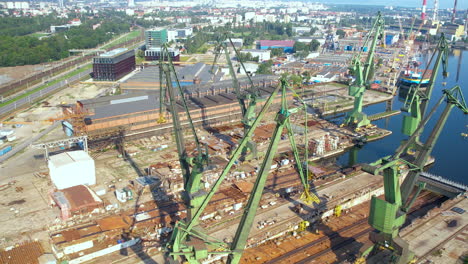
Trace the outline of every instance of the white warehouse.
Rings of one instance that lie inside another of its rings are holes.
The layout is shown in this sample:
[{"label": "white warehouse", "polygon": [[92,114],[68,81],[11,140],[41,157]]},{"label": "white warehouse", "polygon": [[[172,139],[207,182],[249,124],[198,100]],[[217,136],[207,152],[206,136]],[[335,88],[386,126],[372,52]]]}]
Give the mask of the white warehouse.
[{"label": "white warehouse", "polygon": [[96,185],[95,162],[85,151],[78,150],[80,151],[72,151],[50,156],[48,163],[49,171],[51,179],[57,189],[61,190],[67,188],[79,185]]},{"label": "white warehouse", "polygon": [[251,49],[244,49],[246,50],[241,50],[241,53],[250,53],[252,57],[257,57],[259,58],[259,62],[270,60],[270,55],[271,51],[269,50]]}]

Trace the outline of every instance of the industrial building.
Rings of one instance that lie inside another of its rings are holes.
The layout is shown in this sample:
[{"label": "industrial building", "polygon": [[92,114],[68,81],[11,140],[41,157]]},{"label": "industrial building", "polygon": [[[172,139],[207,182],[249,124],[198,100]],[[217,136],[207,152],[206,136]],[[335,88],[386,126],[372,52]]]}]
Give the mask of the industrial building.
[{"label": "industrial building", "polygon": [[[95,99],[79,100],[72,111],[77,112],[85,112],[90,113],[85,120],[87,134],[98,134],[106,131],[123,129],[128,136],[150,132],[154,135],[161,135],[170,133],[172,127],[169,114],[164,111],[165,118],[168,122],[161,124],[157,122],[159,115],[159,94],[157,91],[147,92],[136,92],[121,95],[100,97]],[[215,85],[211,83],[185,86],[184,98],[186,97],[191,116],[195,126],[201,127],[224,124],[239,120],[241,115],[241,110],[239,107],[231,80],[227,80],[219,82]],[[266,97],[274,89],[274,85],[276,81],[274,76],[255,76],[253,79],[255,85],[259,87],[261,94]],[[181,105],[179,108],[180,121],[185,125],[185,121],[187,118]],[[240,79],[241,89],[244,90],[249,86],[247,79]],[[280,97],[274,102],[279,103]],[[76,134],[81,131],[75,131]],[[180,99],[180,95],[176,98]]]},{"label": "industrial building", "polygon": [[58,190],[80,185],[92,185],[96,184],[95,166],[94,161],[85,151],[72,151],[50,156],[48,162],[49,174],[53,183]]},{"label": "industrial building", "polygon": [[271,51],[270,50],[254,49],[243,49],[245,50],[241,50],[241,54],[251,54],[252,57],[258,57],[259,61],[260,62],[270,60],[271,56],[270,58]]},{"label": "industrial building", "polygon": [[278,48],[282,48],[284,52],[291,53],[293,52],[293,49],[295,42],[294,40],[260,40],[257,44],[257,48],[262,50]]},{"label": "industrial building", "polygon": [[135,69],[136,62],[135,61],[135,51],[124,48],[118,48],[105,53],[101,54],[97,57],[93,58],[93,79],[99,81],[115,81],[127,74]]},{"label": "industrial building", "polygon": [[153,28],[155,29],[146,30],[145,33],[145,44],[147,49],[149,49],[155,47],[161,47],[163,44],[168,42],[168,30],[164,28]]},{"label": "industrial building", "polygon": [[292,29],[293,33],[301,35],[305,33],[310,33],[311,28],[309,27],[292,27]]},{"label": "industrial building", "polygon": [[[175,66],[176,70],[181,86],[187,86],[195,84],[206,84],[210,82],[214,82],[218,83],[224,75],[224,73],[218,70],[216,65],[212,70],[212,66],[200,62],[195,64],[182,67]],[[120,84],[120,88],[123,93],[144,92],[148,91],[159,92],[160,87],[159,84],[159,67],[150,64]],[[175,80],[174,80],[173,86],[175,86]]]},{"label": "industrial building", "polygon": [[51,197],[55,205],[59,207],[61,211],[61,217],[64,221],[76,215],[80,215],[90,213],[95,210],[103,207],[103,202],[89,187],[82,185],[79,185],[71,187],[65,189],[56,191],[51,194]]},{"label": "industrial building", "polygon": [[[145,51],[145,60],[148,61],[159,60],[161,56],[162,50],[162,48],[160,47],[153,47],[146,50]],[[180,53],[178,49],[176,48],[168,48],[168,52],[170,56],[172,61],[180,61]],[[166,61],[169,59],[165,57],[164,60]]]},{"label": "industrial building", "polygon": [[242,48],[243,44],[243,39],[239,38],[231,38],[230,41],[227,40],[224,42],[230,45],[231,41],[234,46],[234,47],[240,49],[238,48]]},{"label": "industrial building", "polygon": [[460,25],[452,23],[446,23],[441,27],[439,28],[439,32],[442,33],[444,33],[446,38],[450,41],[456,41],[462,39],[462,38],[465,34],[465,30],[464,25]]}]

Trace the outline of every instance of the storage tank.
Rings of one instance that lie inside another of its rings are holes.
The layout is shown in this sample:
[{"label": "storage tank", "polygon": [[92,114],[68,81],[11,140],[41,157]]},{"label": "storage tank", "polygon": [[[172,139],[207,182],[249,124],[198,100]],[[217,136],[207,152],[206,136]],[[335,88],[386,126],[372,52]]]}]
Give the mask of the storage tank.
[{"label": "storage tank", "polygon": [[95,165],[94,160],[84,151],[80,150],[78,151],[72,151],[50,156],[48,163],[49,171],[51,179],[54,184],[59,190],[79,185],[96,185]]}]

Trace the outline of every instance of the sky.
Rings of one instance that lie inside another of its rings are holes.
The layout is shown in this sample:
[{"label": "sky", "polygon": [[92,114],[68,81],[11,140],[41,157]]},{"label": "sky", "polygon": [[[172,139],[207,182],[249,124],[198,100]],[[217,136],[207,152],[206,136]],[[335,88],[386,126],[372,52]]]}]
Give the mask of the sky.
[{"label": "sky", "polygon": [[[422,6],[422,0],[369,0],[365,1],[341,0],[324,0],[320,1],[326,3],[347,4],[356,4],[359,2],[363,4],[370,5],[388,5],[397,6],[414,7],[418,7]],[[439,9],[453,8],[454,0],[439,0]],[[458,0],[457,6],[457,10],[468,9],[468,0]],[[427,0],[427,7],[431,9],[434,5],[434,0]]]}]

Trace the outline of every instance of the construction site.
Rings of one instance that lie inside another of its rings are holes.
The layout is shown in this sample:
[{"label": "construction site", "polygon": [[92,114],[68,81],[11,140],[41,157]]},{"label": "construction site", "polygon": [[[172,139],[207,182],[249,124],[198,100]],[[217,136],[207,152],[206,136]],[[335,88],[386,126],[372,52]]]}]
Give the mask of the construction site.
[{"label": "construction site", "polygon": [[[239,75],[230,58],[239,52],[228,37],[216,45],[215,67],[199,64],[182,67],[173,65],[168,47],[162,46],[158,53],[159,63],[139,69],[125,78],[118,86],[96,82],[84,84],[72,94],[63,91],[44,103],[14,114],[3,123],[3,131],[13,131],[19,138],[34,137],[39,139],[1,165],[6,176],[1,185],[1,237],[0,263],[231,263],[456,263],[467,260],[468,218],[468,186],[428,173],[425,167],[438,165],[432,151],[451,112],[460,111],[468,115],[468,108],[459,85],[445,89],[441,98],[431,97],[439,73],[446,74],[449,44],[443,35],[431,52],[431,61],[421,75],[419,82],[398,92],[397,74],[410,64],[412,55],[405,42],[390,48],[380,41],[385,22],[379,12],[363,44],[368,49],[355,53],[347,62],[349,82],[294,83],[287,75]],[[376,158],[372,163],[351,162],[354,153],[368,143],[384,139],[392,134],[391,130],[376,126],[373,121],[403,114],[401,129],[406,138],[400,145],[392,146],[392,155]],[[350,165],[339,165],[334,158],[345,153],[350,154]],[[384,111],[366,115],[366,106],[383,105]],[[392,108],[399,92],[405,94],[401,110]],[[226,56],[226,66],[216,64],[217,56]],[[46,116],[42,108],[50,108],[50,102],[57,107]],[[435,127],[428,126],[429,120],[438,118]],[[377,69],[373,68],[378,58],[383,62]],[[423,130],[431,131],[428,137],[421,137]],[[429,79],[428,84],[421,85],[424,78]],[[432,109],[427,103],[436,101]]]}]

